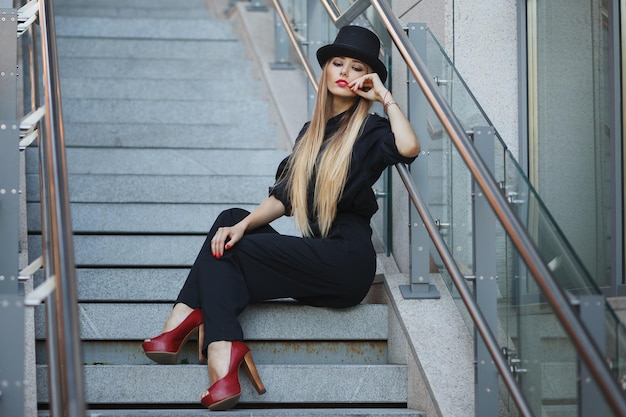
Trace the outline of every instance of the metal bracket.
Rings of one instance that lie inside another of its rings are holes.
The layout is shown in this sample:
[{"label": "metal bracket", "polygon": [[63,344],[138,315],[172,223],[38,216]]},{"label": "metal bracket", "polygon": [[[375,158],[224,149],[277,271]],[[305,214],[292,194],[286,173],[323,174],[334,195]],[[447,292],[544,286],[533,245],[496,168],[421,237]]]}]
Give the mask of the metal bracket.
[{"label": "metal bracket", "polygon": [[40,256],[30,264],[19,272],[18,281],[26,281],[30,279],[38,270],[42,268],[43,264],[43,256]]},{"label": "metal bracket", "polygon": [[52,292],[56,289],[56,280],[54,275],[52,275],[41,284],[37,288],[31,292],[25,297],[24,304],[29,307],[33,307],[39,305],[50,296]]},{"label": "metal bracket", "polygon": [[501,350],[510,367],[511,373],[517,377],[518,375],[523,374],[528,372],[528,370],[520,367],[522,360],[518,356],[516,351],[511,349],[507,347],[503,347]]},{"label": "metal bracket", "polygon": [[38,19],[39,5],[39,0],[34,0],[27,3],[17,11],[18,16],[17,35],[18,37],[25,33],[32,24]]}]

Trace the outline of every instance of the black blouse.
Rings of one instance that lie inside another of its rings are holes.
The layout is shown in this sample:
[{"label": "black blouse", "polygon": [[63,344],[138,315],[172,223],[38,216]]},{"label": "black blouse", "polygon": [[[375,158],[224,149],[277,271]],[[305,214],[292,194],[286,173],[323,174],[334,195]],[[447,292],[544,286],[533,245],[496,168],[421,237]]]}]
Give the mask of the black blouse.
[{"label": "black blouse", "polygon": [[[416,157],[407,158],[401,155],[396,147],[395,138],[388,120],[376,114],[370,114],[366,120],[360,136],[355,143],[352,154],[351,164],[345,186],[337,207],[337,215],[344,213],[350,213],[362,216],[369,220],[377,210],[378,206],[372,187],[386,167],[398,163],[410,164]],[[285,207],[286,215],[291,215],[292,209],[289,198],[286,192],[286,181],[280,181],[290,155],[279,164],[276,176],[276,182],[270,189],[269,194],[280,200]],[[343,114],[339,114],[328,121],[325,131],[325,140],[338,129],[338,124]],[[310,183],[308,197],[308,212],[313,214],[313,193],[314,187]],[[298,136],[296,143],[310,125],[307,121]],[[312,225],[314,232],[318,228]]]}]

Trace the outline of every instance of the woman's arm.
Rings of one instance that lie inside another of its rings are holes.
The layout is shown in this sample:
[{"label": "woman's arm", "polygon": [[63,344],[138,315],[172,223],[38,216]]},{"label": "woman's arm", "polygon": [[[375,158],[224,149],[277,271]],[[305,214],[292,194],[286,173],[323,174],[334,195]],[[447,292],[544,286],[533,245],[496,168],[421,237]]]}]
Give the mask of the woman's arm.
[{"label": "woman's arm", "polygon": [[392,132],[394,133],[396,146],[399,152],[402,156],[411,158],[417,156],[421,149],[419,141],[410,123],[392,96],[390,91],[388,91],[376,73],[370,73],[353,81],[350,86],[353,92],[360,96],[373,101],[380,101],[383,105],[384,111],[388,116]]},{"label": "woman's arm", "polygon": [[419,141],[410,123],[391,95],[391,93],[387,90],[381,101],[382,102],[390,123],[392,132],[394,133],[396,146],[400,154],[405,157],[414,157],[418,155],[421,149]]},{"label": "woman's arm", "polygon": [[246,232],[267,224],[280,217],[285,214],[285,208],[282,202],[273,196],[269,196],[260,204],[247,216],[237,224],[231,227],[222,227],[218,229],[211,242],[212,253],[214,257],[220,258],[224,252],[235,245],[243,236]]}]

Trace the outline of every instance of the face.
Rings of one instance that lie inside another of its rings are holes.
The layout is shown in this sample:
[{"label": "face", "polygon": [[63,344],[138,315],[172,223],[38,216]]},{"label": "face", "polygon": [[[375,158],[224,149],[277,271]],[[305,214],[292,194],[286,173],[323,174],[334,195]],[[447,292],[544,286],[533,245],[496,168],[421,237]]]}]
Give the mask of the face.
[{"label": "face", "polygon": [[355,98],[356,94],[349,89],[348,84],[354,80],[366,74],[370,71],[368,66],[361,61],[347,57],[334,57],[329,60],[325,68],[326,73],[327,87],[331,94],[335,96],[347,98]]}]

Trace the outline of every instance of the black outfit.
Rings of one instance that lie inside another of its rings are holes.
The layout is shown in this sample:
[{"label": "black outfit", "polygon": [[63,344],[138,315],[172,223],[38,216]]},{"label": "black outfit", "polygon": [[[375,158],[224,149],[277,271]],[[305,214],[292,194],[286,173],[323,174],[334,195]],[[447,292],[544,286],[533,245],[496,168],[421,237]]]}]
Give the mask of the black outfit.
[{"label": "black outfit", "polygon": [[[415,158],[406,158],[399,154],[388,120],[376,115],[370,115],[364,124],[361,135],[354,146],[350,168],[344,191],[338,204],[337,214],[328,236],[321,239],[318,228],[313,226],[314,236],[305,238],[278,234],[271,226],[264,226],[249,232],[219,259],[212,256],[210,242],[219,227],[233,226],[250,213],[242,209],[232,209],[222,212],[215,221],[180,293],[177,300],[193,308],[202,308],[205,327],[204,349],[215,340],[243,340],[243,333],[237,317],[250,302],[289,297],[312,306],[343,308],[357,305],[367,294],[376,271],[376,257],[371,240],[370,220],[378,207],[371,187],[387,166],[400,162],[409,163]],[[270,188],[270,193],[285,205],[287,215],[291,213],[291,205],[283,183],[277,180],[286,166],[287,157],[278,168],[276,184]],[[337,130],[341,114],[327,121],[325,138]],[[307,123],[299,136],[308,128]]]}]

